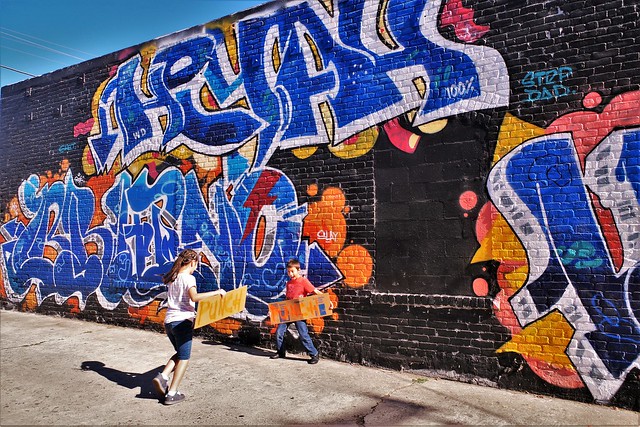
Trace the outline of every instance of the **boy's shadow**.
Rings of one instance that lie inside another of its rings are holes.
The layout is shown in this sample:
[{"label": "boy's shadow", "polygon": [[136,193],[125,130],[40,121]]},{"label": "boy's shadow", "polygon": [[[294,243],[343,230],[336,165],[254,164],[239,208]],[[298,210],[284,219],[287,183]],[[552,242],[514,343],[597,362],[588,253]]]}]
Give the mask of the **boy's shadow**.
[{"label": "boy's shadow", "polygon": [[254,356],[258,356],[262,357],[271,355],[273,352],[258,348],[241,344],[227,343],[221,343],[214,341],[209,340],[205,340],[202,344],[211,345],[221,345],[227,348],[228,351],[239,352],[245,353]]},{"label": "boy's shadow", "polygon": [[163,370],[163,365],[143,373],[133,373],[120,371],[112,368],[106,367],[104,363],[97,361],[85,361],[81,363],[81,370],[86,371],[93,371],[107,379],[119,385],[132,389],[140,386],[140,393],[134,397],[144,399],[159,399],[153,386],[152,381],[157,374]]}]

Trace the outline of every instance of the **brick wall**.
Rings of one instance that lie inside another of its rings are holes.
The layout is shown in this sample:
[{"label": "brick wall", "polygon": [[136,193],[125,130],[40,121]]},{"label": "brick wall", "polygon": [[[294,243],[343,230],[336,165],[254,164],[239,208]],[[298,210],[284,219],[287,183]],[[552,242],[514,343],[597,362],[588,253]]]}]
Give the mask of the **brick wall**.
[{"label": "brick wall", "polygon": [[[308,320],[324,357],[581,400],[640,409],[637,398],[640,364],[640,150],[638,4],[626,1],[558,1],[536,2],[388,0],[379,2],[276,2],[2,89],[1,140],[3,166],[0,190],[1,301],[4,307],[162,331],[164,288],[160,280],[182,248],[193,248],[203,256],[196,277],[201,291],[249,286],[245,311],[199,330],[203,336],[272,348],[274,327],[268,317],[268,303],[282,300],[287,259],[295,256],[314,285],[326,287],[336,307],[332,316]],[[300,351],[299,344],[288,336],[287,345]]]}]

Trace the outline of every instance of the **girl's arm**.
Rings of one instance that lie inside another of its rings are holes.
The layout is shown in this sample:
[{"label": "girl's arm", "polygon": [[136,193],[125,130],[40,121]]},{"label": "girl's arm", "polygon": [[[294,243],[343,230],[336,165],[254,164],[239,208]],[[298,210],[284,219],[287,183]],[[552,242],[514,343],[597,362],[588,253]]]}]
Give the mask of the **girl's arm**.
[{"label": "girl's arm", "polygon": [[198,302],[209,297],[216,295],[220,295],[224,296],[226,293],[225,289],[221,289],[214,291],[199,293],[198,293],[196,288],[197,287],[193,286],[189,288],[189,295],[192,301],[197,302]]}]

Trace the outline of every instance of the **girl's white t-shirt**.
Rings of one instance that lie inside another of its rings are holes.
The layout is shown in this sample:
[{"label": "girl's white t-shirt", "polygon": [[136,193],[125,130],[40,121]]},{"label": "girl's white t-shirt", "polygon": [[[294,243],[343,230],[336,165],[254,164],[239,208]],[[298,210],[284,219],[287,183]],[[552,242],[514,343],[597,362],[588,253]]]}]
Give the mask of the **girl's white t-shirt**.
[{"label": "girl's white t-shirt", "polygon": [[189,296],[189,288],[196,286],[196,280],[194,276],[185,272],[178,274],[175,280],[168,284],[167,295],[167,307],[165,323],[194,319],[196,315],[196,306]]}]

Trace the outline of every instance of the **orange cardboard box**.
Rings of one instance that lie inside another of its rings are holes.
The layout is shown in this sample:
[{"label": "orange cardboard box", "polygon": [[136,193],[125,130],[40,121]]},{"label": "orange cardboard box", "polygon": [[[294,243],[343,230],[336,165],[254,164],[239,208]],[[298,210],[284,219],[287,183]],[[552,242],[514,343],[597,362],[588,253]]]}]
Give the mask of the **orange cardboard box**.
[{"label": "orange cardboard box", "polygon": [[298,299],[281,301],[269,304],[269,311],[272,324],[286,323],[301,320],[327,316],[333,313],[330,307],[330,296],[327,294],[314,295]]}]

